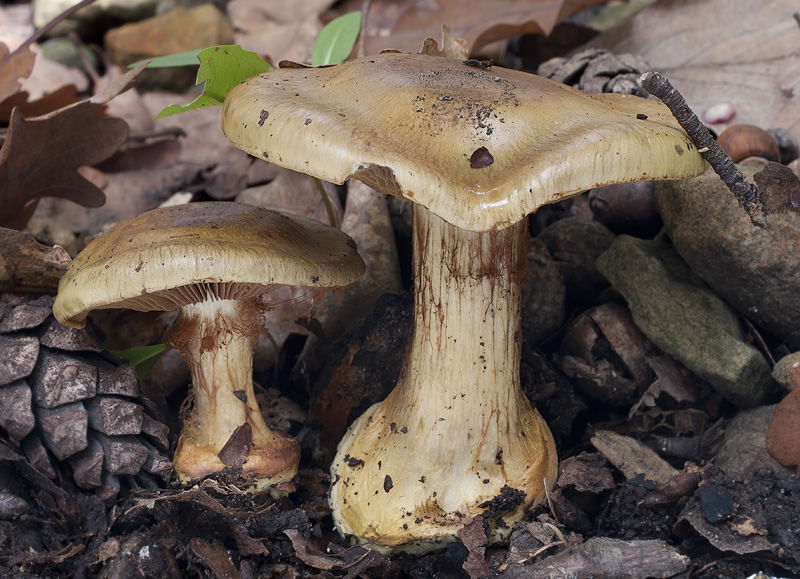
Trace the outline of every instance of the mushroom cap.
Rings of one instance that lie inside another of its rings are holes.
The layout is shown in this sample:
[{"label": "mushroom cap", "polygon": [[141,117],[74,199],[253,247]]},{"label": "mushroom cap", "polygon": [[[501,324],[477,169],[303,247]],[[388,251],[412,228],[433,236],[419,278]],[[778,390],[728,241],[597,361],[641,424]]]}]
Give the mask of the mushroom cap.
[{"label": "mushroom cap", "polygon": [[209,295],[219,299],[246,299],[286,285],[328,287],[345,285],[359,279],[366,269],[351,238],[341,231],[307,218],[231,202],[203,202],[155,209],[120,223],[92,241],[74,260],[61,280],[53,311],[59,322],[70,327],[82,327],[89,312],[94,309],[125,308],[141,311],[169,310],[191,303],[203,302]]},{"label": "mushroom cap", "polygon": [[585,190],[613,183],[660,179],[682,179],[702,173],[706,164],[665,105],[634,96],[614,94],[589,95],[542,77],[504,68],[478,68],[454,59],[418,54],[384,53],[329,67],[276,69],[249,79],[231,90],[223,104],[222,127],[229,142],[253,155],[285,167],[340,184],[352,176],[385,193],[417,202],[453,225],[476,232],[504,228],[546,204]]}]

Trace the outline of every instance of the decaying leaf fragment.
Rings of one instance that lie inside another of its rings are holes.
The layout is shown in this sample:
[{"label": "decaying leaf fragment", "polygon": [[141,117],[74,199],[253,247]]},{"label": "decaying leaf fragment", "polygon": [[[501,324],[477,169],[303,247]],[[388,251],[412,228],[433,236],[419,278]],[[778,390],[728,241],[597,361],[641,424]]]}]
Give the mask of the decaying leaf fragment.
[{"label": "decaying leaf fragment", "polygon": [[123,120],[98,116],[100,105],[86,100],[74,105],[37,118],[26,120],[18,110],[13,111],[6,139],[0,153],[0,225],[20,230],[32,215],[39,199],[45,196],[61,197],[88,207],[99,207],[105,202],[105,194],[76,171],[79,166],[90,166],[108,158],[124,143],[128,133],[128,126]]},{"label": "decaying leaf fragment", "polygon": [[468,556],[462,567],[471,579],[477,579],[491,575],[491,570],[485,560],[485,552],[488,540],[484,527],[483,516],[477,516],[467,521],[462,528],[458,531],[457,535],[469,552]]},{"label": "decaying leaf fragment", "polygon": [[103,104],[130,86],[144,66],[139,66],[129,72],[92,99],[79,102],[39,117],[26,120],[18,109],[12,111],[6,139],[0,151],[0,226],[16,229],[23,228],[33,213],[40,198],[47,196],[64,198],[88,207],[101,206],[105,201],[104,193],[78,172],[79,167],[93,165],[110,157],[127,140],[128,124],[121,119],[99,116]]},{"label": "decaying leaf fragment", "polygon": [[641,474],[646,478],[660,485],[666,483],[680,472],[671,466],[648,447],[634,439],[611,431],[603,430],[596,432],[590,442],[613,464],[622,471],[629,480]]}]

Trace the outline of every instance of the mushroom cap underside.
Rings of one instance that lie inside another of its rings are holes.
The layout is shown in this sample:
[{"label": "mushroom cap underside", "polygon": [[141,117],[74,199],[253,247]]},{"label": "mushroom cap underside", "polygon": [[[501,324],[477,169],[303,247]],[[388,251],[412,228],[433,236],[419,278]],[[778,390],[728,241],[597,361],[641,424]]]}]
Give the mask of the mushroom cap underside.
[{"label": "mushroom cap underside", "polygon": [[342,286],[359,279],[365,268],[353,241],[343,232],[307,218],[231,202],[205,202],[155,209],[118,224],[92,241],[73,261],[61,281],[53,315],[64,325],[82,327],[89,312],[94,309],[125,308],[143,311],[166,310],[201,301],[210,296],[220,299],[244,299],[264,293],[283,285],[302,285],[314,287]]},{"label": "mushroom cap underside", "polygon": [[231,143],[256,157],[339,184],[352,176],[380,191],[417,202],[453,225],[475,231],[499,229],[516,222],[543,205],[600,185],[641,180],[680,179],[697,175],[706,168],[699,152],[663,104],[634,96],[614,94],[589,95],[536,75],[495,67],[481,69],[453,59],[419,54],[383,53],[329,67],[276,69],[249,79],[233,89],[224,101],[222,129]]}]

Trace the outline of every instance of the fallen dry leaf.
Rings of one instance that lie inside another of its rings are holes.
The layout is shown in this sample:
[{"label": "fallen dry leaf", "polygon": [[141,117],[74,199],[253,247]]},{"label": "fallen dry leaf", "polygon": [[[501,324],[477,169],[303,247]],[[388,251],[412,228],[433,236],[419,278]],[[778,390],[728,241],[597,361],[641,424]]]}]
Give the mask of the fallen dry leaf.
[{"label": "fallen dry leaf", "polygon": [[469,552],[468,556],[462,567],[471,579],[478,579],[491,575],[491,570],[488,565],[485,558],[485,552],[488,541],[484,528],[483,517],[479,516],[466,521],[463,527],[457,533],[457,535]]},{"label": "fallen dry leaf", "polygon": [[332,4],[334,0],[272,0],[268,2],[261,0],[231,0],[227,7],[227,13],[235,32],[236,43],[247,50],[254,51],[263,57],[267,57],[274,64],[282,60],[290,60],[298,62],[310,62],[311,49],[322,27],[319,15]]},{"label": "fallen dry leaf", "polygon": [[21,88],[21,79],[26,78],[31,74],[35,60],[35,55],[31,50],[29,46],[22,50],[10,56],[10,52],[5,44],[0,43],[0,102],[12,95],[18,92]]},{"label": "fallen dry leaf", "polygon": [[233,564],[227,551],[221,541],[216,539],[211,542],[202,539],[198,537],[192,537],[189,542],[189,547],[195,556],[199,558],[206,567],[212,572],[213,576],[222,579],[238,579],[240,576],[238,571]]},{"label": "fallen dry leaf", "polygon": [[144,68],[142,64],[110,83],[104,90],[88,100],[82,101],[37,118],[25,119],[18,109],[13,109],[6,138],[0,153],[0,225],[17,229],[23,228],[34,212],[40,197],[60,197],[88,207],[99,207],[106,201],[103,192],[78,172],[79,167],[93,165],[110,157],[126,140],[129,126],[121,119],[100,116],[100,110],[108,101],[129,88]]},{"label": "fallen dry leaf", "polygon": [[78,102],[77,90],[74,85],[66,85],[36,100],[30,100],[30,95],[24,90],[15,93],[11,96],[0,102],[0,123],[6,123],[10,121],[12,111],[17,108],[24,117],[30,117],[41,116]]},{"label": "fallen dry leaf", "polygon": [[622,472],[629,481],[639,475],[660,485],[665,484],[680,473],[670,465],[652,450],[637,440],[611,431],[600,430],[590,439],[595,448]]},{"label": "fallen dry leaf", "polygon": [[128,133],[128,126],[123,120],[98,116],[100,105],[87,101],[83,101],[45,116],[27,120],[16,109],[12,114],[6,140],[0,152],[0,225],[20,229],[25,225],[35,209],[39,199],[46,196],[64,198],[82,205],[92,207],[101,206],[105,200],[104,193],[76,172],[78,167],[97,163],[111,156],[124,142]]},{"label": "fallen dry leaf", "polygon": [[656,70],[664,74],[684,96],[691,107],[700,114],[709,107],[724,102],[732,103],[737,113],[730,120],[713,126],[718,133],[733,124],[750,123],[764,128],[783,127],[800,138],[800,104],[797,100],[800,84],[800,31],[796,20],[791,17],[798,7],[790,0],[769,0],[755,5],[747,0],[707,0],[703,2],[688,2],[684,0],[664,0],[654,4],[623,25],[590,41],[588,46],[607,48],[615,53],[633,53],[642,57]]},{"label": "fallen dry leaf", "polygon": [[[459,0],[408,0],[400,2],[396,0],[375,0],[372,4],[364,26],[366,37],[364,54],[375,54],[385,49],[394,49],[406,52],[418,52],[426,37],[439,38],[441,24],[446,25],[453,36],[464,38],[467,42],[470,53],[474,53],[484,46],[492,42],[525,33],[548,35],[557,24],[569,16],[589,6],[605,3],[608,0],[484,0],[467,4]],[[362,0],[348,0],[341,8],[342,13],[361,9]]]},{"label": "fallen dry leaf", "polygon": [[770,454],[779,462],[785,466],[797,466],[800,473],[800,363],[796,363],[790,370],[790,374],[794,388],[776,407],[770,426],[767,432],[767,448]]}]

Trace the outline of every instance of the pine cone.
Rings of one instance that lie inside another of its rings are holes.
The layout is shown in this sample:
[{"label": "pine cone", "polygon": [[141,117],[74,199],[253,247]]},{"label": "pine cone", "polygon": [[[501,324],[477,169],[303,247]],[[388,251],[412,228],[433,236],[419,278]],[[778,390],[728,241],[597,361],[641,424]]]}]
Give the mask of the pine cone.
[{"label": "pine cone", "polygon": [[650,95],[640,86],[639,77],[649,69],[649,65],[637,56],[629,54],[615,55],[604,49],[590,48],[577,53],[570,58],[557,57],[540,64],[537,74],[574,87],[587,93],[615,93],[632,94],[646,98]]},{"label": "pine cone", "polygon": [[0,431],[4,431],[13,452],[25,457],[30,465],[53,481],[64,472],[82,489],[95,490],[105,499],[113,499],[120,488],[120,477],[135,477],[135,486],[158,487],[158,478],[167,479],[173,467],[166,454],[169,449],[167,426],[158,421],[142,396],[134,367],[117,359],[104,350],[96,332],[89,326],[83,330],[70,329],[60,325],[52,316],[53,297],[45,295],[31,299],[0,293],[0,400]]}]

